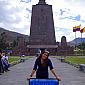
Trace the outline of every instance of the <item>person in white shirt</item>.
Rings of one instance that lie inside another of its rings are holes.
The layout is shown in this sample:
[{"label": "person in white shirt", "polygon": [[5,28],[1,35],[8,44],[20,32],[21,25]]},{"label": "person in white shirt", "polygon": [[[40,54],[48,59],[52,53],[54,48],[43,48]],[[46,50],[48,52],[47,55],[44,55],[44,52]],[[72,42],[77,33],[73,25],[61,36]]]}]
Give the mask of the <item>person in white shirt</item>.
[{"label": "person in white shirt", "polygon": [[5,53],[2,53],[2,61],[4,68],[4,69],[6,72],[10,70],[8,68],[9,66],[8,59],[8,55],[7,57]]}]

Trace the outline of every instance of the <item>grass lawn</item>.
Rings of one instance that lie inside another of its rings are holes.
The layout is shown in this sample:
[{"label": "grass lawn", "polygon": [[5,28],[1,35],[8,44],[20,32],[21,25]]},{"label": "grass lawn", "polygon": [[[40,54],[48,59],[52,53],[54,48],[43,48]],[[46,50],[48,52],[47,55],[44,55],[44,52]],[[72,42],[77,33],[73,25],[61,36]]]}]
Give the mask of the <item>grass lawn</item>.
[{"label": "grass lawn", "polygon": [[77,65],[81,64],[85,64],[85,58],[77,57],[68,57],[64,60],[72,64],[77,64]]},{"label": "grass lawn", "polygon": [[[13,65],[15,65],[19,63],[20,61],[20,57],[18,56],[10,56],[9,59],[9,63]],[[28,59],[31,57],[27,56],[23,58]]]},{"label": "grass lawn", "polygon": [[11,63],[15,61],[17,61],[21,58],[17,56],[10,56],[9,59],[9,63]]}]

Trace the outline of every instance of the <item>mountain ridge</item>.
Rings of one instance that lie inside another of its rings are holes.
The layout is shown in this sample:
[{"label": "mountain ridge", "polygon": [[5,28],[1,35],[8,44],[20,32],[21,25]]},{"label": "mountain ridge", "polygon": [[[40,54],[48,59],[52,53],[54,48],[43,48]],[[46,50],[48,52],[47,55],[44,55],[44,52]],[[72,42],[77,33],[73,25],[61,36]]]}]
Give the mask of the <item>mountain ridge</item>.
[{"label": "mountain ridge", "polygon": [[16,32],[7,30],[4,28],[0,27],[0,36],[1,38],[1,34],[4,33],[5,33],[5,40],[10,41],[8,42],[13,42],[15,40],[19,37],[23,37],[25,40],[25,42],[28,42],[29,40],[29,36],[27,35]]},{"label": "mountain ridge", "polygon": [[81,38],[79,37],[77,38],[76,38],[73,40],[69,42],[66,43],[69,43],[67,44],[71,46],[80,45],[81,43],[85,43],[85,38]]}]

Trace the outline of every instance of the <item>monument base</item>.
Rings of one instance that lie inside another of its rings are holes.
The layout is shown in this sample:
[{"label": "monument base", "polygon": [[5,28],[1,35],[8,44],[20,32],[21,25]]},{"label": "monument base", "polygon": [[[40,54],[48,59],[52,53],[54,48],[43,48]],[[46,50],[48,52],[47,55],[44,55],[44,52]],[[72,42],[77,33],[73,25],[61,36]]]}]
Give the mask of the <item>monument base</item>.
[{"label": "monument base", "polygon": [[45,49],[49,51],[50,53],[50,55],[56,55],[57,49],[57,45],[28,45],[29,53],[29,55],[33,56],[31,55],[36,55],[36,53],[40,52],[37,50],[41,49]]}]

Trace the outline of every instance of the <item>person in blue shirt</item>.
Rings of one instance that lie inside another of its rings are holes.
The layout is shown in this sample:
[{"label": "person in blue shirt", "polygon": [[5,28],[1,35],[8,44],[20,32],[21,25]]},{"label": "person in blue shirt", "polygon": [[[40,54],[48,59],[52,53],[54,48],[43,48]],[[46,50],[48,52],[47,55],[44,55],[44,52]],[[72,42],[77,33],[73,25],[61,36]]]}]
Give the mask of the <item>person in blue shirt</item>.
[{"label": "person in blue shirt", "polygon": [[40,55],[36,60],[32,71],[30,77],[27,78],[28,81],[31,77],[32,79],[32,77],[36,71],[36,78],[39,79],[48,79],[49,78],[48,69],[49,66],[50,70],[53,74],[57,80],[61,80],[59,76],[57,76],[54,69],[51,61],[48,57],[49,57],[49,52],[47,51],[43,51]]}]

